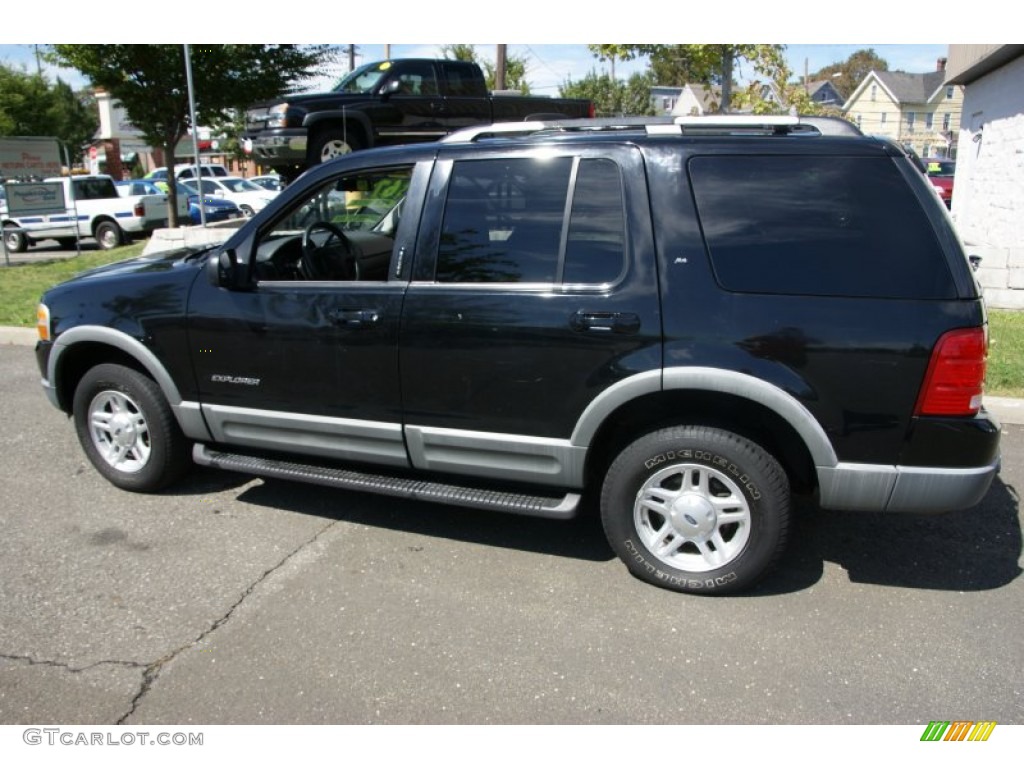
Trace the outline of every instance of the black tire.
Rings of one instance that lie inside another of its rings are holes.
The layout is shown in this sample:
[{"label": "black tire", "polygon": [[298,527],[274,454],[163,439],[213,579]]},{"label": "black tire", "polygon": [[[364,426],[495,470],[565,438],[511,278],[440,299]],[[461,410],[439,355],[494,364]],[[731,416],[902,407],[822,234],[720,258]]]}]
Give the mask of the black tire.
[{"label": "black tire", "polygon": [[28,239],[24,232],[12,227],[4,227],[3,231],[3,235],[6,247],[9,252],[18,253],[26,251],[28,247]]},{"label": "black tire", "polygon": [[114,222],[110,221],[103,221],[97,225],[94,234],[95,239],[102,250],[111,250],[121,245],[125,242],[124,234],[120,227]]},{"label": "black tire", "polygon": [[152,492],[162,489],[182,476],[189,466],[188,442],[180,430],[169,405],[155,381],[133,369],[115,364],[101,364],[89,370],[80,381],[74,395],[73,412],[77,436],[87,456],[98,472],[117,487],[134,492]]},{"label": "black tire", "polygon": [[776,563],[784,548],[789,527],[790,497],[788,478],[779,463],[761,447],[740,435],[716,428],[685,426],[664,429],[639,438],[616,457],[605,478],[601,498],[602,522],[611,547],[635,576],[650,583],[677,591],[701,594],[724,594],[743,590],[756,582]]},{"label": "black tire", "polygon": [[363,148],[360,136],[351,130],[346,131],[339,127],[337,128],[324,128],[314,132],[307,149],[307,165],[311,167],[345,155]]}]

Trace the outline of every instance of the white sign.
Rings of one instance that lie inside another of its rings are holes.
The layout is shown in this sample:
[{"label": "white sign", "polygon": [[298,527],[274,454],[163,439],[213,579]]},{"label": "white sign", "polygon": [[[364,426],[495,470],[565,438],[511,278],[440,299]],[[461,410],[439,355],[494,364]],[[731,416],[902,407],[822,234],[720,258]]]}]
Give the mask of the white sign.
[{"label": "white sign", "polygon": [[13,180],[29,177],[45,178],[60,175],[62,170],[58,146],[56,139],[50,138],[18,137],[0,138],[0,176],[7,180]]},{"label": "white sign", "polygon": [[8,211],[11,216],[37,215],[59,213],[64,213],[66,209],[63,184],[57,183],[20,183],[6,184],[4,187],[7,199]]}]

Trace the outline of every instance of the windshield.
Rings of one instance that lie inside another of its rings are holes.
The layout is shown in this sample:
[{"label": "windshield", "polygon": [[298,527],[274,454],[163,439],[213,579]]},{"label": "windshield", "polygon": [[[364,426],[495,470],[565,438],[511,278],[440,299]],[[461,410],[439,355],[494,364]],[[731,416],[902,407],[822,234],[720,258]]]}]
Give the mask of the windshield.
[{"label": "windshield", "polygon": [[391,62],[373,62],[358,68],[344,77],[334,86],[333,91],[343,93],[367,93],[372,92],[384,75],[391,66]]},{"label": "windshield", "polygon": [[239,178],[224,178],[219,180],[221,184],[232,192],[265,192],[266,190],[245,179]]}]

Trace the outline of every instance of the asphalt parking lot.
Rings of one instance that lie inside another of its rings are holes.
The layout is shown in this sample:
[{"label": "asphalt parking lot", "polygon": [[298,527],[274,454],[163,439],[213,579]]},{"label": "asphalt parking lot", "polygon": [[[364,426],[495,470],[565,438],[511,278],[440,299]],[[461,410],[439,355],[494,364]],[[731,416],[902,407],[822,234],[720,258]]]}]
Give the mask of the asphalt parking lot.
[{"label": "asphalt parking lot", "polygon": [[826,512],[800,507],[792,542],[780,569],[752,594],[719,599],[677,595],[632,579],[607,547],[597,519],[561,523],[408,502],[200,470],[168,494],[141,496],[118,491],[88,466],[69,422],[44,399],[30,347],[0,345],[0,457],[0,489],[0,723],[157,724],[303,723],[662,724],[915,724],[960,719],[1024,723],[1022,541],[1019,490],[1024,484],[1024,426],[1005,426],[1003,471],[983,503],[971,511],[929,518]]}]

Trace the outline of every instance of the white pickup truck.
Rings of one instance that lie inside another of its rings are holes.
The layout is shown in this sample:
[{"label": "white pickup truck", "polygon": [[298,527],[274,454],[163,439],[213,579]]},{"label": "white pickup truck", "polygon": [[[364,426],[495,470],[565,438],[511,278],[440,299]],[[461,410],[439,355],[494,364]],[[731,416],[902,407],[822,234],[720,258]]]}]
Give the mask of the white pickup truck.
[{"label": "white pickup truck", "polygon": [[[0,206],[4,243],[10,252],[21,252],[40,240],[55,239],[64,247],[72,247],[76,239],[93,237],[103,250],[111,249],[128,241],[134,237],[168,225],[168,204],[166,195],[120,196],[111,176],[100,175],[47,178],[42,185],[58,183],[62,185],[65,209],[57,212],[11,216],[6,201]],[[7,184],[7,197],[17,194],[19,185]]]}]

